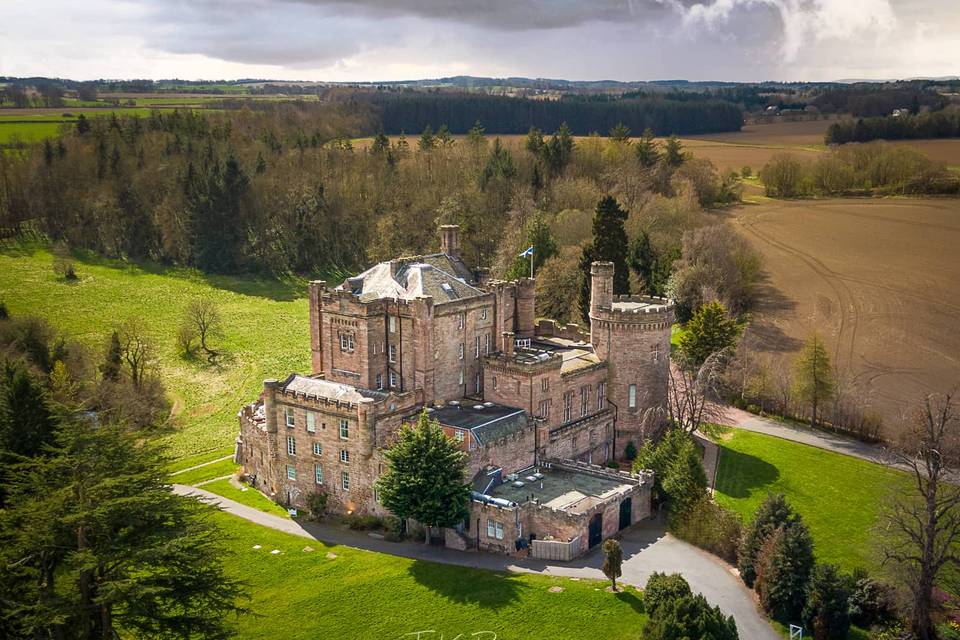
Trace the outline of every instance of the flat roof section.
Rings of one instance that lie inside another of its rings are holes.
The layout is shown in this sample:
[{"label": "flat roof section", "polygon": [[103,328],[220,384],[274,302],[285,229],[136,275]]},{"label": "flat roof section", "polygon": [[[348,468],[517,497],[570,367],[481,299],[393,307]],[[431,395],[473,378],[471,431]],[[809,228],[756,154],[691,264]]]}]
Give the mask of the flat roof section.
[{"label": "flat roof section", "polygon": [[656,310],[661,310],[666,308],[670,305],[658,301],[651,300],[647,301],[614,301],[611,306],[614,309],[629,311],[640,311],[645,309]]},{"label": "flat roof section", "polygon": [[528,422],[525,410],[490,402],[478,403],[466,399],[455,403],[451,403],[428,410],[431,419],[436,419],[441,425],[470,430],[483,445],[526,428]]},{"label": "flat roof section", "polygon": [[[586,472],[578,472],[552,468],[531,468],[518,473],[517,482],[522,482],[523,486],[515,486],[515,481],[507,481],[492,488],[489,493],[492,497],[505,499],[520,504],[536,501],[542,505],[576,514],[587,510],[591,507],[614,496],[627,493],[636,483],[604,477]],[[541,479],[535,476],[542,473]]]}]

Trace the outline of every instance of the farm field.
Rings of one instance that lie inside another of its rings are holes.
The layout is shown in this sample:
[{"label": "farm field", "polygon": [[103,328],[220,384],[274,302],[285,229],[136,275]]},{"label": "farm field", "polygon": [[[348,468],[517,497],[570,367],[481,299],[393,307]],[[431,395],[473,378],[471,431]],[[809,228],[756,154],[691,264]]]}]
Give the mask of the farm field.
[{"label": "farm field", "polygon": [[[174,458],[190,458],[174,468],[183,468],[230,454],[238,427],[236,414],[242,405],[257,398],[265,378],[283,377],[294,371],[310,372],[307,302],[301,282],[203,275],[193,270],[132,265],[94,258],[75,261],[79,281],[70,284],[53,275],[51,253],[39,248],[9,247],[0,249],[0,297],[13,315],[32,314],[44,317],[69,336],[102,351],[114,326],[131,317],[141,318],[152,333],[156,346],[158,370],[173,404],[173,430],[165,437]],[[184,308],[193,298],[209,298],[217,304],[224,322],[223,358],[216,365],[184,359],[178,352],[175,338]],[[208,468],[189,473],[192,482],[232,473],[229,463],[222,472]]]},{"label": "farm field", "polygon": [[783,493],[809,527],[814,541],[816,558],[821,561],[836,563],[847,571],[859,567],[877,571],[879,559],[874,547],[875,539],[874,528],[880,516],[882,507],[897,488],[909,481],[904,473],[859,459],[766,435],[734,429],[719,438],[721,446],[715,496],[719,503],[737,512],[747,522],[769,493]]},{"label": "farm field", "polygon": [[[588,580],[501,573],[410,559],[317,542],[259,526],[219,512],[213,520],[225,530],[232,555],[227,560],[228,570],[247,582],[251,615],[241,616],[235,624],[237,638],[342,639],[399,638],[429,629],[435,632],[423,638],[484,637],[512,640],[539,638],[566,640],[595,637],[601,628],[604,639],[619,640],[636,638],[647,617],[642,613],[642,595],[630,587],[618,595],[605,592],[606,583]],[[471,636],[484,630],[491,633]],[[550,592],[557,585],[562,591]]]},{"label": "farm field", "polygon": [[896,425],[900,412],[913,406],[929,391],[946,391],[960,382],[960,334],[955,330],[960,307],[960,263],[955,252],[960,243],[960,200],[888,198],[774,201],[739,207],[732,214],[735,225],[762,255],[767,274],[754,318],[760,349],[774,355],[791,357],[808,334],[816,329],[825,339],[834,363],[843,376],[857,383],[869,404],[882,413],[887,430]]}]

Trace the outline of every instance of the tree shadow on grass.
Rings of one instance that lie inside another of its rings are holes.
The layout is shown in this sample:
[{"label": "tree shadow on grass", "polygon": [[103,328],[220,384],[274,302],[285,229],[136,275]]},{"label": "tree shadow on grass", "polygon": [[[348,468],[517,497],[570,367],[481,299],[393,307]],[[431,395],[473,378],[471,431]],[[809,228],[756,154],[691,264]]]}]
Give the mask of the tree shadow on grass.
[{"label": "tree shadow on grass", "polygon": [[757,489],[768,487],[778,480],[780,474],[777,467],[757,457],[734,450],[728,447],[721,447],[716,484],[716,491],[734,498],[747,498]]},{"label": "tree shadow on grass", "polygon": [[504,573],[435,563],[427,561],[416,560],[410,566],[409,573],[419,583],[445,599],[456,603],[473,604],[485,609],[499,609],[512,604],[519,599],[521,590],[528,587],[519,582],[518,576]]},{"label": "tree shadow on grass", "polygon": [[614,596],[619,600],[631,606],[637,614],[645,614],[645,608],[642,599],[638,596],[636,592],[622,590]]}]

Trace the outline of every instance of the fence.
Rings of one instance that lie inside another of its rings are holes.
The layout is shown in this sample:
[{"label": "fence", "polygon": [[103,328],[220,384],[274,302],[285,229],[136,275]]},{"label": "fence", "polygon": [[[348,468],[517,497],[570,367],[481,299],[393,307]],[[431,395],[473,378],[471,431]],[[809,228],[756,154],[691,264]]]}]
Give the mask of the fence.
[{"label": "fence", "polygon": [[544,560],[569,561],[575,558],[580,554],[581,548],[581,537],[578,536],[567,542],[552,540],[542,540],[536,539],[531,542],[531,557]]}]

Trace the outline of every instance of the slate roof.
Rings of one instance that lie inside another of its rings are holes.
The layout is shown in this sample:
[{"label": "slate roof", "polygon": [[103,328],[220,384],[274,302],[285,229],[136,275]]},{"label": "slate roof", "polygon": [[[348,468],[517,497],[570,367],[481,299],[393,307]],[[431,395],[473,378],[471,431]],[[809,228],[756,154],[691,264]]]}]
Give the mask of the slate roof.
[{"label": "slate roof", "polygon": [[387,398],[387,394],[381,392],[359,388],[349,385],[316,378],[308,377],[297,374],[292,374],[280,385],[285,391],[299,393],[340,402],[359,403],[361,399],[366,398],[381,400]]},{"label": "slate roof", "polygon": [[430,416],[442,425],[470,430],[482,446],[525,429],[529,423],[524,409],[491,403],[473,404],[467,399],[456,405],[450,404],[430,410]]},{"label": "slate roof", "polygon": [[407,300],[430,296],[438,303],[484,295],[483,291],[472,285],[472,278],[467,268],[461,261],[446,254],[433,254],[392,262],[382,262],[354,277],[347,279],[345,286],[363,299],[395,298]]}]

